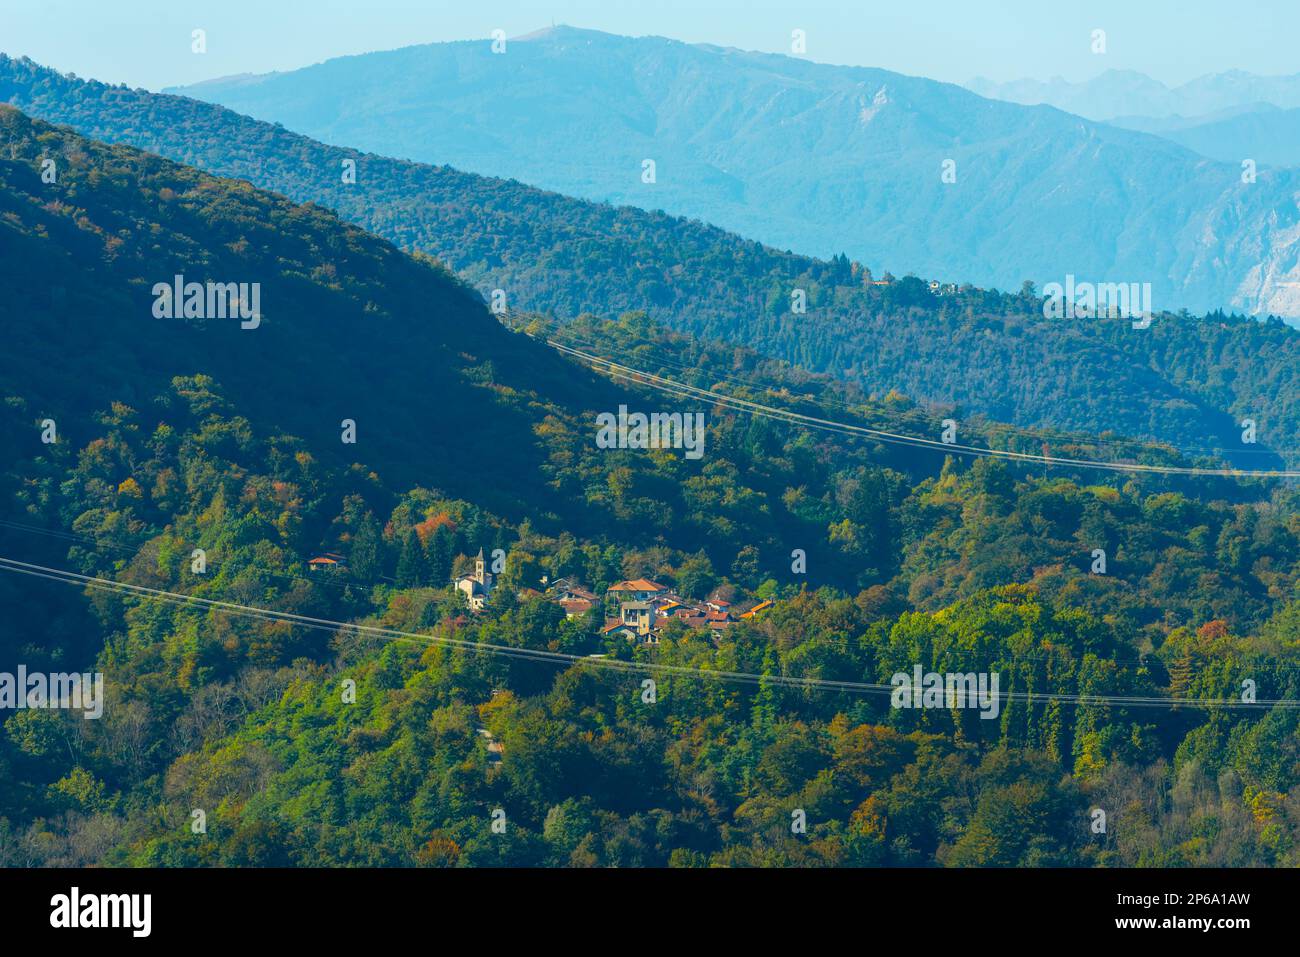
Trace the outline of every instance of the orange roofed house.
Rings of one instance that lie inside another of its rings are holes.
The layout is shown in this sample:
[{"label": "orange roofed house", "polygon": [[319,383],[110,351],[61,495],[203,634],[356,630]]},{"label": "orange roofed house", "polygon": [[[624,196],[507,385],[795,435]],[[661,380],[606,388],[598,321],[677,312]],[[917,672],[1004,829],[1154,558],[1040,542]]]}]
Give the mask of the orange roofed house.
[{"label": "orange roofed house", "polygon": [[341,569],[347,567],[347,561],[342,555],[332,552],[327,552],[310,559],[307,564],[310,571]]},{"label": "orange roofed house", "polygon": [[638,601],[647,601],[667,595],[669,591],[667,587],[643,578],[634,580],[624,581],[612,586],[609,591],[614,597],[621,601],[633,600]]}]

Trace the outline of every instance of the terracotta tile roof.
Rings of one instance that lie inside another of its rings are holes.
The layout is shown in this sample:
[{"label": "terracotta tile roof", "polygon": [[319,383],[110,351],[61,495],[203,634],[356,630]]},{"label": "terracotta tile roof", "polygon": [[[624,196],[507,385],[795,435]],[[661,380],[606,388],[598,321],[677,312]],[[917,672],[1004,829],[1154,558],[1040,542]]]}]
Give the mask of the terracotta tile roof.
[{"label": "terracotta tile roof", "polygon": [[646,579],[635,579],[621,582],[611,587],[609,591],[665,591],[667,587]]}]

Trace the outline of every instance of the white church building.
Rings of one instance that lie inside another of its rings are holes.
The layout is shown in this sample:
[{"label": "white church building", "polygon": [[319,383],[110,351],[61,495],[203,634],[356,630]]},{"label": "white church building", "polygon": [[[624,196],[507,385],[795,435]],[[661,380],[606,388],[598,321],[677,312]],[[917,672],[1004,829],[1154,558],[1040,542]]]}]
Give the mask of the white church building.
[{"label": "white church building", "polygon": [[493,586],[493,574],[488,571],[482,547],[475,558],[475,572],[471,575],[466,575],[456,578],[454,582],[457,590],[465,595],[467,602],[472,610],[482,610]]}]

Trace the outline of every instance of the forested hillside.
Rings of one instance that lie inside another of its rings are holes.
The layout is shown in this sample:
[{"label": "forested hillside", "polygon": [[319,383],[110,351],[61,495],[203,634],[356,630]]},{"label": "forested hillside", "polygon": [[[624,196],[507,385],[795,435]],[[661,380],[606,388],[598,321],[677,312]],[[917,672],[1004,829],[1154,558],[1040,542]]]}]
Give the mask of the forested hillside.
[{"label": "forested hillside", "polygon": [[[0,57],[0,100],[106,140],[122,142],[327,207],[406,249],[419,249],[439,258],[484,294],[503,289],[509,307],[573,318],[587,311],[609,317],[637,309],[672,328],[700,337],[737,342],[808,369],[841,376],[882,397],[892,392],[1017,424],[1151,437],[1191,451],[1222,449],[1247,468],[1271,464],[1273,453],[1298,462],[1300,334],[1282,324],[1220,314],[1199,318],[1161,313],[1147,330],[1122,319],[1049,320],[1036,296],[963,289],[939,296],[915,278],[871,286],[871,273],[843,257],[821,260],[780,252],[711,227],[660,213],[574,200],[518,184],[331,147],[215,106],[64,77],[27,61]],[[1242,420],[1257,422],[1258,445],[1242,447]],[[806,293],[807,312],[792,312],[795,290]],[[344,183],[344,160],[356,162],[356,183]]]},{"label": "forested hillside", "polygon": [[[671,334],[643,313],[505,328],[436,262],[405,254],[327,212],[0,109],[0,320],[12,346],[0,355],[0,555],[172,594],[172,602],[0,573],[0,664],[103,670],[109,695],[101,721],[41,708],[9,713],[0,732],[0,861],[11,864],[248,865],[1298,864],[1296,709],[1227,707],[1249,678],[1264,701],[1300,694],[1300,526],[1295,488],[1277,483],[1086,472],[959,458],[788,425],[602,378],[544,345],[548,334],[687,382],[824,417],[933,436],[937,415],[898,395],[874,402],[853,385],[793,368],[744,348]],[[602,633],[602,608],[572,619],[540,593],[542,576],[575,578],[600,594],[621,579],[653,575],[688,597],[774,604],[718,634],[671,625],[652,647]],[[996,722],[959,710],[904,711],[861,689],[913,667],[999,672],[1010,697]],[[597,448],[593,416],[622,404],[706,412],[705,455]],[[189,279],[260,283],[261,320],[157,317],[153,286],[181,271]],[[962,419],[970,443],[1185,465],[1179,452]],[[506,555],[494,593],[477,614],[447,584],[480,548]],[[262,608],[401,634],[269,620]],[[323,552],[344,556],[346,568],[309,571],[307,560]],[[1096,806],[1112,815],[1104,836],[1089,830]],[[1095,548],[1111,556],[1105,575],[1089,572]],[[1135,702],[1066,701],[1072,695],[1135,697]],[[808,833],[791,834],[791,811],[805,811]],[[343,417],[356,422],[356,444],[340,441]],[[658,680],[657,700],[643,700],[644,676]]]}]

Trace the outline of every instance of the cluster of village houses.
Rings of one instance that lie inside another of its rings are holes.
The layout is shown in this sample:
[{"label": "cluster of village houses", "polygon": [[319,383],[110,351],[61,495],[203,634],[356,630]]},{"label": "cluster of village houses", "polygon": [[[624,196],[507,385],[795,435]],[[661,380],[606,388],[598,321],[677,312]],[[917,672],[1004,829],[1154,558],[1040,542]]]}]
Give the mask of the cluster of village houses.
[{"label": "cluster of village houses", "polygon": [[[661,631],[668,622],[676,620],[693,629],[705,629],[714,633],[724,631],[738,620],[750,618],[765,611],[772,603],[765,600],[740,613],[727,601],[717,596],[701,601],[683,598],[664,585],[645,579],[618,582],[609,588],[606,596],[610,607],[618,605],[618,618],[607,619],[601,634],[620,636],[650,644],[657,643]],[[527,590],[561,606],[569,619],[586,615],[594,608],[602,606],[601,598],[573,580],[562,578],[554,581],[541,580],[543,591]],[[474,573],[456,578],[455,585],[473,610],[482,609],[493,587],[493,579],[480,552],[476,559]]]},{"label": "cluster of village houses", "polygon": [[[770,607],[771,602],[761,602],[740,613],[727,601],[715,596],[701,602],[681,597],[665,586],[645,578],[618,582],[606,592],[610,605],[617,603],[619,617],[606,620],[602,635],[616,635],[651,644],[657,644],[661,630],[671,621],[679,621],[691,629],[706,629],[713,633],[723,632],[738,620],[751,618]],[[547,584],[545,595],[548,599],[562,605],[568,618],[586,614],[601,601],[595,594],[568,579],[561,579]]]},{"label": "cluster of village houses", "polygon": [[[743,611],[717,596],[701,601],[681,597],[667,586],[643,578],[619,582],[609,588],[606,597],[610,608],[617,604],[618,617],[606,620],[602,634],[620,636],[655,645],[663,628],[671,621],[680,621],[689,628],[719,633],[726,630],[737,621],[751,618],[771,607],[772,601],[762,601]],[[602,604],[600,597],[572,580],[565,578],[549,581],[544,577],[540,583],[543,590],[526,589],[522,597],[539,594],[561,606],[569,619],[585,615]],[[456,577],[452,582],[471,610],[482,610],[494,587],[494,577],[480,548],[473,573]],[[346,561],[339,555],[329,553],[312,559],[308,564],[312,570],[346,566]]]}]

